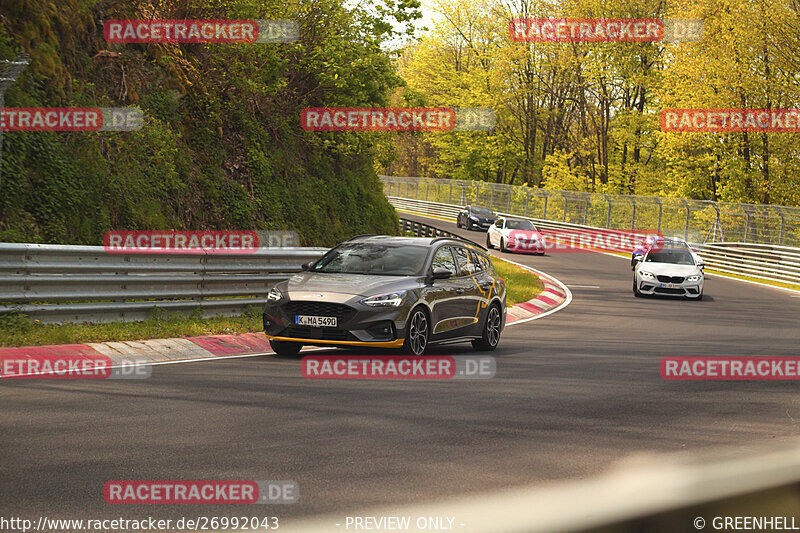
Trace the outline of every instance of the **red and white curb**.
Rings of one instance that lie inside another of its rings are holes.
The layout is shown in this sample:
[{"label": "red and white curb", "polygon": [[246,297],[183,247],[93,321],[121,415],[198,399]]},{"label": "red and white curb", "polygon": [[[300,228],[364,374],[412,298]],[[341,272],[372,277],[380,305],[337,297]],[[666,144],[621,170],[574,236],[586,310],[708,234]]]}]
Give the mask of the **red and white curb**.
[{"label": "red and white curb", "polygon": [[564,284],[557,279],[534,268],[504,258],[501,259],[537,274],[543,283],[544,289],[537,297],[526,302],[516,304],[507,309],[506,325],[516,325],[545,317],[562,309],[572,302],[572,293]]},{"label": "red and white curb", "polygon": [[134,360],[161,364],[178,361],[212,359],[222,357],[232,357],[266,353],[272,351],[264,333],[248,333],[236,335],[222,335],[195,337],[95,343],[26,347],[0,348],[0,360],[7,358],[34,357],[87,359],[105,355],[113,364],[122,364]]}]

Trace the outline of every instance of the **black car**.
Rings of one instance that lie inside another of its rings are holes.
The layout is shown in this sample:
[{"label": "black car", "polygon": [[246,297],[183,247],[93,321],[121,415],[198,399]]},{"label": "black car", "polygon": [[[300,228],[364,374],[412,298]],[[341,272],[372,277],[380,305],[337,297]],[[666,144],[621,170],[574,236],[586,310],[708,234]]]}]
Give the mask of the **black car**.
[{"label": "black car", "polygon": [[461,228],[465,228],[469,230],[476,228],[485,230],[495,223],[497,217],[495,213],[489,209],[481,207],[468,205],[457,214],[457,227]]},{"label": "black car", "polygon": [[503,280],[498,277],[483,247],[464,239],[444,237],[431,238],[377,236],[356,236],[333,248],[317,261],[303,266],[304,271],[278,284],[269,292],[263,316],[264,330],[274,351],[283,356],[296,355],[303,345],[333,346],[340,345],[399,349],[408,354],[422,355],[429,344],[471,341],[475,350],[495,350],[505,324],[506,310],[506,288]]}]

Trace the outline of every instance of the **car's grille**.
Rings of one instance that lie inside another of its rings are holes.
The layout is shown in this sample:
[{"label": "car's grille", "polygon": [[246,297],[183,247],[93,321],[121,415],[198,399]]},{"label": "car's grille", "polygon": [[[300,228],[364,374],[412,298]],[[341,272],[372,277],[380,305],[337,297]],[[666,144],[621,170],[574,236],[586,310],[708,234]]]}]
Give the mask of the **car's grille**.
[{"label": "car's grille", "polygon": [[340,324],[349,319],[355,314],[356,310],[346,305],[342,304],[326,302],[304,301],[291,301],[286,304],[284,309],[286,313],[294,323],[294,317],[298,315],[311,316],[337,317]]},{"label": "car's grille", "polygon": [[681,294],[681,295],[685,294],[684,289],[664,288],[662,288],[658,287],[654,289],[654,292],[658,293],[667,294]]},{"label": "car's grille", "polygon": [[662,282],[663,283],[683,283],[685,278],[686,277],[674,276],[658,275],[657,277],[658,281]]},{"label": "car's grille", "polygon": [[329,328],[320,328],[296,326],[292,326],[282,332],[281,336],[303,339],[322,340],[354,341],[358,339],[348,331],[344,330]]}]

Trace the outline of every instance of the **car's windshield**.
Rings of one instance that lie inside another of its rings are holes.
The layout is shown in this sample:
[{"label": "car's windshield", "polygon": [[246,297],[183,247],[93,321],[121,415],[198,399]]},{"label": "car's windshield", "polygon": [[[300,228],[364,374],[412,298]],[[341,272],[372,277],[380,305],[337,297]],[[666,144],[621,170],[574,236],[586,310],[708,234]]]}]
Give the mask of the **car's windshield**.
[{"label": "car's windshield", "polygon": [[340,246],[326,253],[311,270],[312,272],[402,276],[401,275],[417,275],[422,271],[429,248],[421,246],[390,246],[374,243],[352,243]]},{"label": "car's windshield", "polygon": [[518,220],[508,220],[506,223],[506,228],[510,229],[525,230],[535,230],[534,225],[530,221]]},{"label": "car's windshield", "polygon": [[477,215],[484,216],[492,216],[493,212],[490,210],[485,208],[477,207],[472,207],[471,209],[472,213]]},{"label": "car's windshield", "polygon": [[687,265],[693,265],[694,263],[692,256],[688,250],[664,249],[665,250],[651,251],[646,257],[645,262],[664,263]]}]

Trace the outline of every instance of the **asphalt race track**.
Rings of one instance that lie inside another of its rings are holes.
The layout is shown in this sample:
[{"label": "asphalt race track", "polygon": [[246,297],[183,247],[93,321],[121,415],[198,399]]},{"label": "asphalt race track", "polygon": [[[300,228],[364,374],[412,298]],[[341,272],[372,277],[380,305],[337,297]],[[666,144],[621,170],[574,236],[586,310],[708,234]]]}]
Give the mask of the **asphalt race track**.
[{"label": "asphalt race track", "polygon": [[[506,329],[497,352],[497,377],[481,381],[425,382],[381,381],[310,381],[300,377],[300,362],[269,356],[156,366],[150,379],[138,381],[6,381],[0,384],[0,516],[82,518],[277,515],[288,529],[293,518],[395,503],[428,503],[438,498],[595,474],[638,452],[690,452],[718,445],[752,446],[800,435],[800,396],[797,382],[666,382],[659,376],[659,360],[667,355],[800,355],[800,299],[791,293],[712,276],[706,283],[704,302],[657,298],[637,299],[631,293],[632,274],[627,259],[588,253],[560,253],[543,257],[502,254],[551,274],[570,287],[574,300],[568,307],[550,316]],[[103,483],[116,479],[166,480],[193,479],[297,480],[302,497],[296,505],[272,506],[108,505],[103,499]],[[456,230],[455,224],[405,215],[456,232],[484,244],[485,233]],[[434,351],[438,354],[474,353],[467,344]]]}]

